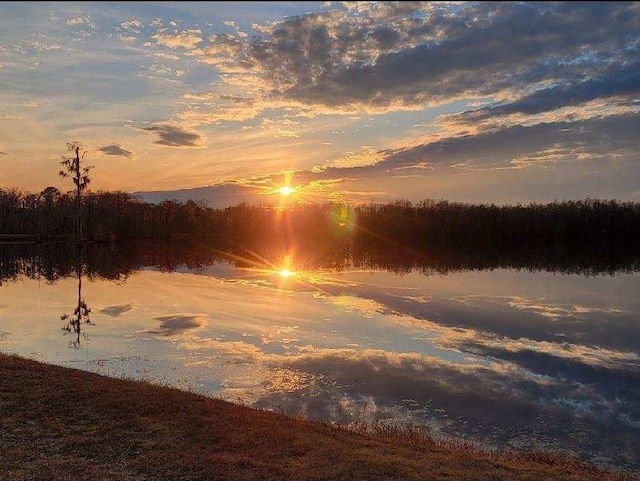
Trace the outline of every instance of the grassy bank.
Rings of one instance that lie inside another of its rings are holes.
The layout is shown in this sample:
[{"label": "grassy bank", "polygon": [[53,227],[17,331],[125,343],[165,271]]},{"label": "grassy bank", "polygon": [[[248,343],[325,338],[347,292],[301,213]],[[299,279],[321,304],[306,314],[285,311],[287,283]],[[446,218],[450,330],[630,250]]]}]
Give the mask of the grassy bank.
[{"label": "grassy bank", "polygon": [[190,393],[144,383],[113,379],[91,373],[42,364],[21,358],[0,354],[0,477],[3,481],[128,480],[347,480],[599,480],[632,479],[628,476],[601,472],[591,466],[570,459],[532,453],[492,456],[461,446],[439,443],[398,433],[367,435],[243,407]]}]

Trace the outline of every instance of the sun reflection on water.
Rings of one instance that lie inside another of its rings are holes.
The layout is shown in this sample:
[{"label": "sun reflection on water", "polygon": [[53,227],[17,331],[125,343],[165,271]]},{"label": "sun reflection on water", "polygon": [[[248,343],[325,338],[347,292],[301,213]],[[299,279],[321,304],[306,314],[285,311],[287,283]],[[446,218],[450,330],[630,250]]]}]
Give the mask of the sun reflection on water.
[{"label": "sun reflection on water", "polygon": [[285,255],[283,260],[283,264],[282,268],[278,271],[278,273],[281,277],[286,279],[295,275],[295,273],[292,269],[292,265],[291,256],[289,255]]}]

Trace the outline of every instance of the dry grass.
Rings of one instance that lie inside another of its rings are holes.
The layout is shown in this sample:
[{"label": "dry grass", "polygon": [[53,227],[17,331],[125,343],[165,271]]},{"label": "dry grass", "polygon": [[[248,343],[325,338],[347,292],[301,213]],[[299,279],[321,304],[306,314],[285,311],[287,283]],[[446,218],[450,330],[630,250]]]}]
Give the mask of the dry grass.
[{"label": "dry grass", "polygon": [[182,481],[191,480],[395,480],[632,480],[630,475],[606,473],[572,459],[529,453],[493,456],[456,443],[436,443],[420,433],[397,430],[374,434],[350,431],[247,408],[182,391],[143,383],[109,378],[86,372],[47,365],[17,357],[0,354],[0,477],[1,481],[134,480]]}]

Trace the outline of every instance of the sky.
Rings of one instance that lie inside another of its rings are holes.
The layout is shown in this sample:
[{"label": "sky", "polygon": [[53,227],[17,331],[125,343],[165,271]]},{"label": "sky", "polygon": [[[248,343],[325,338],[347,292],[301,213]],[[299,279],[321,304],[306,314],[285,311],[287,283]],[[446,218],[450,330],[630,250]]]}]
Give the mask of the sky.
[{"label": "sky", "polygon": [[67,155],[67,142],[82,142],[85,165],[91,165],[92,190],[122,190],[152,201],[193,198],[217,207],[246,202],[270,202],[284,185],[291,186],[294,202],[346,201],[351,203],[433,199],[504,204],[592,198],[640,201],[640,3],[546,2],[0,2],[0,187],[38,192],[49,186],[71,191],[71,182],[58,176],[62,156]]}]

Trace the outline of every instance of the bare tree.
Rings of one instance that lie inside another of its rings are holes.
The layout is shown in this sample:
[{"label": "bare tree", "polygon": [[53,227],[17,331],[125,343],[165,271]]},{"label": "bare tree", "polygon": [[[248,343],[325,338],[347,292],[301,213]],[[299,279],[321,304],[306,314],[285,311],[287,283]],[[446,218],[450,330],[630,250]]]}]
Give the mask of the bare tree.
[{"label": "bare tree", "polygon": [[83,160],[87,152],[83,152],[80,156],[80,151],[83,145],[77,141],[67,143],[67,151],[75,155],[70,157],[63,156],[60,163],[63,168],[59,173],[62,178],[71,177],[76,187],[77,226],[77,233],[78,241],[82,241],[81,201],[82,192],[86,189],[90,182],[89,172],[94,166],[81,167],[81,159]]}]

